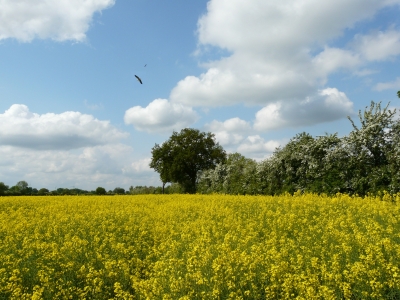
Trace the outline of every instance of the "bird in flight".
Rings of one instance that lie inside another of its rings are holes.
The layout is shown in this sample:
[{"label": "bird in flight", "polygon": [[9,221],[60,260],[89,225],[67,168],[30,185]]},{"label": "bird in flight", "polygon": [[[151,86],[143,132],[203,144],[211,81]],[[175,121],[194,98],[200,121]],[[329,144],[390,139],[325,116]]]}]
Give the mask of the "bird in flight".
[{"label": "bird in flight", "polygon": [[136,75],[134,75],[140,83],[141,84],[142,84],[142,80]]},{"label": "bird in flight", "polygon": [[143,66],[146,67],[148,65],[146,64]]}]

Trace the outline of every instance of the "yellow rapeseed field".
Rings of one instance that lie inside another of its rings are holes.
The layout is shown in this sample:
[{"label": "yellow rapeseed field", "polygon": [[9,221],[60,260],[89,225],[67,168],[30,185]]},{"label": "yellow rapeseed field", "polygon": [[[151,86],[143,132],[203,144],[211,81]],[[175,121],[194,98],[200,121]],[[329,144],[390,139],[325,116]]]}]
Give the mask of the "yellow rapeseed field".
[{"label": "yellow rapeseed field", "polygon": [[[361,198],[338,194],[334,197],[298,194],[293,196],[166,195],[7,197],[0,198],[0,299],[308,299],[400,299],[400,209],[398,204],[372,197]],[[400,194],[393,199],[399,203]]]}]

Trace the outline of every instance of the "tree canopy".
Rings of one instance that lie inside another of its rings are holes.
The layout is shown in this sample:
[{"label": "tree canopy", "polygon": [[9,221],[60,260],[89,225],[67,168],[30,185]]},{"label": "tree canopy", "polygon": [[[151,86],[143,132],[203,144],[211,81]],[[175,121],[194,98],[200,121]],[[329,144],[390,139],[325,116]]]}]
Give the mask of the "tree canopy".
[{"label": "tree canopy", "polygon": [[97,193],[95,194],[101,195],[105,195],[106,193],[106,189],[102,187],[97,187],[95,192]]},{"label": "tree canopy", "polygon": [[178,183],[182,186],[184,193],[195,193],[198,177],[201,171],[215,168],[216,164],[226,161],[226,153],[220,145],[215,140],[214,134],[202,132],[196,129],[184,128],[179,133],[174,131],[171,137],[165,142],[161,146],[157,144],[152,148],[152,158],[150,167],[160,174],[160,178],[163,183],[171,182]]}]

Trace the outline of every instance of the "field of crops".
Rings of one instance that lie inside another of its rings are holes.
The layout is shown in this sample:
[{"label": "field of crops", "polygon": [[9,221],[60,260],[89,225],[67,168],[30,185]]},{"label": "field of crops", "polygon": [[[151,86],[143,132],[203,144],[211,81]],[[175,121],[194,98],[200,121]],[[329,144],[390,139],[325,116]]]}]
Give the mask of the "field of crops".
[{"label": "field of crops", "polygon": [[140,196],[64,196],[42,197],[0,197],[0,299],[308,299],[400,299],[400,205],[373,198],[361,198],[338,195],[333,198],[314,195],[303,195],[272,197],[256,196],[188,195],[144,195]]}]

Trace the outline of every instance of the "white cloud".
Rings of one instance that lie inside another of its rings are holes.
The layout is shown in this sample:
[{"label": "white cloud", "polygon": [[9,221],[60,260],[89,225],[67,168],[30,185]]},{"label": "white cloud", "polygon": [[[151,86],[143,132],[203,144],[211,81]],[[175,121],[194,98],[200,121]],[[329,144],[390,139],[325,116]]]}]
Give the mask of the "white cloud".
[{"label": "white cloud", "polygon": [[382,31],[374,32],[368,35],[356,35],[353,44],[355,49],[363,55],[366,60],[371,61],[380,61],[389,59],[400,54],[400,32],[392,29],[389,30],[383,33]]},{"label": "white cloud", "polygon": [[14,38],[23,42],[29,42],[36,38],[43,39],[49,38],[54,40],[61,41],[71,40],[79,42],[85,40],[87,32],[91,23],[94,14],[114,5],[115,0],[0,0],[0,40],[10,38]]},{"label": "white cloud", "polygon": [[[252,0],[248,1],[232,0],[210,0],[207,6],[207,13],[198,20],[199,54],[202,48],[209,49],[213,47],[224,50],[228,53],[225,57],[203,64],[207,69],[199,76],[188,76],[177,83],[170,95],[171,102],[194,106],[208,107],[233,105],[239,103],[262,105],[271,105],[270,109],[288,102],[301,102],[305,99],[316,96],[319,90],[324,89],[329,76],[334,72],[346,70],[356,74],[365,74],[369,61],[386,60],[400,54],[399,37],[400,33],[392,29],[378,33],[354,36],[354,41],[342,48],[328,46],[333,40],[344,34],[345,29],[351,28],[359,21],[371,18],[382,8],[400,4],[400,0],[369,0],[367,6],[364,0],[328,0],[324,1],[312,0],[299,1],[295,0]],[[279,110],[283,115],[286,110]]]},{"label": "white cloud", "polygon": [[245,2],[238,0],[211,0],[207,6],[207,13],[200,19],[198,24],[199,40],[201,44],[208,44],[233,51],[264,52],[280,55],[275,51],[280,49],[286,52],[297,49],[303,46],[307,47],[312,43],[316,42],[323,43],[328,40],[341,35],[343,29],[351,26],[357,21],[371,16],[380,8],[390,4],[400,3],[397,1],[370,0],[366,6],[364,0],[329,0],[325,1],[311,0],[300,1],[294,0],[283,0],[278,2],[273,0],[254,0]]},{"label": "white cloud", "polygon": [[39,151],[9,146],[0,146],[0,165],[5,167],[0,168],[0,178],[4,178],[5,183],[12,186],[21,180],[26,180],[30,186],[38,188],[46,187],[51,190],[59,187],[70,188],[73,186],[82,189],[93,190],[100,185],[108,190],[113,189],[118,186],[127,189],[132,185],[160,185],[158,174],[154,172],[149,172],[144,166],[146,160],[135,161],[135,154],[132,147],[119,143],[90,147],[70,151],[62,150],[49,150]]},{"label": "white cloud", "polygon": [[243,142],[237,149],[238,152],[245,155],[247,157],[252,158],[257,160],[264,159],[271,155],[277,147],[281,146],[287,142],[283,141],[273,141],[275,140],[266,141],[258,135],[253,135],[247,137]]},{"label": "white cloud", "polygon": [[353,51],[336,48],[325,47],[324,50],[314,57],[312,61],[315,69],[320,72],[321,78],[326,78],[326,74],[329,74],[342,69],[353,69],[358,66],[362,65],[362,61],[359,56],[359,55],[353,52]]},{"label": "white cloud", "polygon": [[371,69],[360,69],[353,72],[354,75],[362,77],[363,76],[367,76],[369,75],[378,73],[379,71]]},{"label": "white cloud", "polygon": [[241,142],[245,137],[243,136],[251,130],[251,126],[248,122],[236,117],[237,118],[232,118],[222,122],[214,120],[210,123],[205,125],[206,131],[210,131],[215,134],[216,139],[221,145],[225,147],[237,144]]},{"label": "white cloud", "polygon": [[121,139],[128,137],[128,133],[122,132],[111,125],[109,121],[101,121],[90,115],[70,111],[59,114],[49,113],[38,115],[40,114],[30,112],[27,106],[19,104],[14,104],[0,116],[0,145],[8,145],[20,147],[44,150],[45,149],[72,149],[90,146],[102,145],[117,142]]},{"label": "white cloud", "polygon": [[142,159],[135,161],[131,164],[131,168],[136,172],[154,172],[154,169],[150,168],[149,163],[150,165],[151,159],[152,158],[145,158],[143,159]]},{"label": "white cloud", "polygon": [[119,131],[107,121],[100,121],[89,115],[82,114],[78,112],[66,112],[59,114],[49,113],[40,115],[29,111],[26,105],[14,104],[4,114],[0,114],[0,167],[0,176],[8,185],[12,185],[21,180],[25,180],[32,186],[38,188],[45,187],[49,189],[54,189],[60,187],[68,188],[75,187],[92,190],[99,186],[109,189],[113,189],[118,186],[128,189],[130,185],[159,185],[158,173],[152,172],[148,166],[149,159],[137,160],[136,155],[132,147],[119,142],[119,140],[128,137],[128,133]]},{"label": "white cloud", "polygon": [[[213,67],[198,77],[193,76],[189,76],[180,81],[175,88],[171,91],[170,98],[173,103],[181,103],[191,106],[222,106],[231,105],[239,103],[252,104],[263,104],[281,99],[292,99],[300,96],[304,97],[313,91],[316,84],[316,78],[304,76],[302,68],[304,63],[299,57],[282,63],[273,59],[269,60],[262,58],[259,60],[252,55],[246,55],[236,54],[217,62],[212,62]],[[307,69],[312,67],[309,63]]]},{"label": "white cloud", "polygon": [[198,119],[198,115],[192,108],[181,105],[183,104],[171,103],[165,99],[156,99],[150,103],[147,107],[136,106],[129,109],[125,112],[124,120],[126,124],[132,124],[137,130],[151,132],[170,132],[174,130],[176,131],[192,124]]},{"label": "white cloud", "polygon": [[379,91],[390,89],[400,89],[400,77],[397,77],[396,80],[389,82],[381,82],[376,84],[373,89]]},{"label": "white cloud", "polygon": [[261,131],[267,131],[273,129],[285,127],[293,127],[303,125],[311,125],[320,123],[333,121],[344,117],[352,113],[353,109],[353,105],[344,93],[339,91],[335,88],[326,88],[313,97],[308,97],[300,102],[281,102],[269,104],[256,113],[256,118],[254,124],[254,129]]},{"label": "white cloud", "polygon": [[[367,6],[363,0],[328,0],[323,2],[315,0],[283,0],[278,2],[273,0],[228,1],[224,0],[210,0],[207,6],[207,13],[198,20],[198,35],[199,47],[196,51],[197,55],[207,55],[215,46],[217,54],[225,53],[223,57],[201,64],[207,69],[198,76],[188,76],[177,83],[170,93],[170,103],[202,107],[228,106],[240,103],[265,106],[256,113],[253,125],[237,117],[223,122],[215,120],[205,125],[205,129],[213,132],[221,145],[231,150],[239,145],[238,151],[247,153],[265,153],[268,146],[262,138],[251,134],[282,128],[313,125],[337,120],[353,114],[353,104],[344,93],[333,87],[326,87],[330,74],[343,71],[359,76],[364,76],[377,72],[370,68],[369,62],[388,60],[400,54],[400,32],[390,29],[383,31],[353,36],[345,46],[330,46],[332,42],[359,21],[371,18],[381,9],[388,6],[400,4],[400,0],[369,0]],[[275,147],[276,143],[269,143]]]}]

